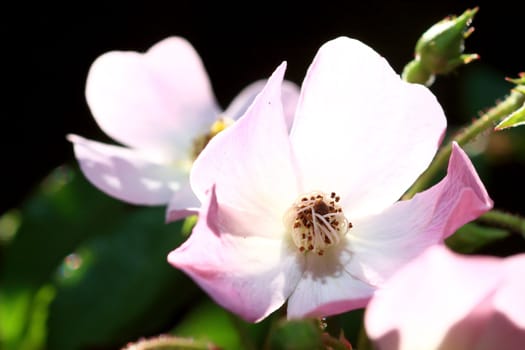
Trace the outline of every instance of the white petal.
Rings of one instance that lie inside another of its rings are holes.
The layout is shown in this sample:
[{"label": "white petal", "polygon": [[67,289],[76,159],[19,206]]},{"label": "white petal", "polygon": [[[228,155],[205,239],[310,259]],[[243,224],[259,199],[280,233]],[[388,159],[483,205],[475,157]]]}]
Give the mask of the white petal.
[{"label": "white petal", "polygon": [[319,190],[326,192],[336,191],[342,198],[342,205],[355,216],[377,213],[397,200],[429,164],[435,153],[445,129],[446,121],[442,108],[429,90],[423,86],[405,83],[392,69],[384,58],[359,41],[343,37],[324,43],[310,67],[303,84],[291,133],[292,143],[304,176],[305,191]]},{"label": "white petal", "polygon": [[187,41],[178,37],[170,37],[156,44],[143,54],[131,51],[113,51],[103,54],[95,60],[89,71],[86,86],[86,98],[93,115],[100,127],[110,136],[125,145],[163,155],[169,158],[180,158],[188,153],[192,138],[207,130],[219,112],[208,77],[199,56]]},{"label": "white petal", "polygon": [[91,141],[76,135],[69,135],[69,140],[74,143],[74,152],[82,171],[89,181],[101,190],[111,196],[129,203],[143,205],[156,205],[167,204],[170,200],[180,189],[189,188],[187,172],[174,166],[152,162],[139,153],[130,149]]},{"label": "white petal", "polygon": [[179,220],[191,215],[198,215],[200,207],[200,202],[196,196],[191,189],[188,181],[185,186],[182,186],[178,192],[173,196],[171,198],[168,205],[166,217],[166,222],[171,222]]},{"label": "white petal", "polygon": [[468,157],[462,149],[454,143],[449,163],[447,175],[442,181],[426,191],[420,193],[410,200],[398,202],[380,214],[354,221],[348,236],[352,244],[351,248],[355,256],[348,268],[357,276],[363,280],[374,285],[380,285],[398,269],[419,254],[428,247],[437,243],[442,243],[444,239],[456,231],[459,227],[476,218],[491,208],[493,204]]},{"label": "white petal", "polygon": [[283,114],[280,88],[286,65],[282,64],[274,73],[263,90],[257,97],[244,116],[231,126],[212,139],[194,163],[191,173],[191,185],[198,198],[202,201],[207,191],[214,185],[216,185],[217,199],[221,206],[228,207],[245,215],[236,215],[248,223],[251,219],[251,227],[264,235],[283,235],[283,219],[286,211],[293,203],[298,195],[297,188],[298,179],[295,170],[289,142],[288,132]]},{"label": "white petal", "polygon": [[353,276],[346,270],[345,266],[353,258],[348,246],[342,241],[340,245],[329,248],[324,256],[308,253],[306,259],[307,265],[300,281],[288,302],[288,318],[323,317],[342,313],[347,311],[364,307],[374,292],[374,287],[366,284]]},{"label": "white petal", "polygon": [[[233,119],[236,120],[245,113],[248,108],[255,98],[261,91],[266,84],[267,80],[260,80],[251,84],[242,90],[234,99],[228,108],[225,110],[224,115]],[[281,87],[282,95],[283,110],[287,125],[289,130],[292,124],[299,96],[299,87],[294,83],[290,81],[284,80]]]},{"label": "white petal", "polygon": [[232,101],[223,113],[226,116],[232,119],[236,120],[244,114],[257,95],[260,93],[266,84],[267,80],[258,80],[245,87]]}]

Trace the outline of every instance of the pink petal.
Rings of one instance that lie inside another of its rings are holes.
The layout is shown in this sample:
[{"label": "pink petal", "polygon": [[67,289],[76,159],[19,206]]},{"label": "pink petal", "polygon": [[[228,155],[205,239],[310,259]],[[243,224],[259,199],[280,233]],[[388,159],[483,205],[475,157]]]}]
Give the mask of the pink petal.
[{"label": "pink petal", "polygon": [[131,51],[114,51],[106,53],[97,58],[91,67],[88,75],[86,87],[86,98],[92,113],[100,127],[110,136],[125,145],[162,154],[167,157],[178,159],[188,154],[192,139],[197,135],[207,130],[219,112],[206,72],[198,55],[190,44],[185,39],[178,37],[170,37],[159,42],[143,54]]},{"label": "pink petal", "polygon": [[494,305],[495,309],[506,315],[516,324],[521,328],[525,330],[525,297],[525,278],[516,278],[516,276],[523,276],[525,273],[525,254],[521,254],[516,256],[506,259],[504,263],[505,275],[504,285],[498,290],[498,293],[494,297]]},{"label": "pink petal", "polygon": [[[236,120],[246,111],[257,95],[263,88],[266,84],[267,80],[259,80],[249,85],[240,92],[234,99],[229,106],[224,112],[224,115]],[[299,88],[295,83],[285,80],[282,82],[282,99],[284,114],[289,128],[291,127],[293,120],[299,95]]]},{"label": "pink petal", "polygon": [[430,248],[399,271],[373,297],[367,308],[365,316],[365,324],[368,335],[374,340],[376,345],[383,350],[396,349],[474,349],[493,349],[500,348],[520,350],[525,338],[525,327],[520,328],[510,322],[504,312],[499,314],[494,306],[500,291],[505,289],[512,290],[512,302],[515,310],[520,310],[523,289],[515,288],[519,283],[523,287],[522,277],[525,267],[525,254],[520,257],[520,265],[509,275],[505,270],[505,266],[510,259],[503,259],[491,257],[469,257],[456,254],[441,246],[435,246]]},{"label": "pink petal", "polygon": [[219,304],[250,322],[256,322],[261,320],[281,306],[292,291],[301,275],[301,260],[303,256],[290,249],[285,240],[277,240],[253,236],[243,236],[230,233],[221,226],[223,221],[221,210],[216,200],[214,187],[210,197],[203,205],[202,212],[190,238],[180,247],[170,253],[167,260],[175,267],[181,269],[186,273],[197,283]]},{"label": "pink petal", "polygon": [[454,143],[449,163],[447,176],[439,183],[428,190],[417,195],[411,200],[397,202],[383,213],[370,217],[353,220],[349,217],[354,226],[348,233],[354,257],[350,264],[347,268],[356,276],[374,285],[380,285],[401,266],[419,254],[429,246],[441,242],[463,225],[491,209],[493,204],[468,157],[460,147]]},{"label": "pink petal", "polygon": [[[496,291],[487,303],[489,311],[485,317],[486,321],[484,327],[476,336],[476,349],[480,349],[488,350],[501,348],[504,343],[505,349],[516,350],[522,350],[525,343],[525,300],[523,296],[525,295],[525,281],[523,277],[525,273],[525,254],[521,254],[506,258],[501,261],[503,272],[500,281],[496,287]],[[461,334],[457,333],[449,336],[451,342],[456,342],[458,338]],[[473,315],[471,314],[468,319],[463,322],[469,326],[472,321]]]},{"label": "pink petal", "polygon": [[74,152],[83,173],[90,182],[102,191],[111,196],[132,204],[147,205],[156,205],[167,204],[174,195],[176,196],[178,191],[185,188],[189,188],[188,179],[188,174],[172,165],[153,163],[138,152],[125,148],[101,143],[89,140],[76,135],[69,135],[68,139],[74,143]]},{"label": "pink petal", "polygon": [[352,259],[350,247],[341,244],[331,249],[339,249],[339,251],[321,256],[309,253],[306,257],[306,268],[296,288],[290,297],[288,303],[288,318],[323,317],[342,313],[347,311],[364,307],[373,293],[374,288],[364,283],[350,274],[344,267],[344,262]]},{"label": "pink petal", "polygon": [[[416,349],[437,348],[450,326],[461,320],[478,304],[487,296],[487,292],[498,280],[498,274],[500,270],[492,258],[480,258],[474,265],[451,253],[444,247],[436,246],[431,248],[393,276],[383,288],[378,291],[367,307],[365,318],[365,323],[368,335],[373,339],[378,341],[382,349]],[[388,332],[398,332],[395,336]],[[400,345],[395,347],[395,341]]]},{"label": "pink petal", "polygon": [[297,197],[297,183],[281,101],[281,84],[285,69],[284,62],[274,73],[263,90],[242,118],[212,139],[194,163],[190,177],[190,182],[195,193],[202,202],[208,189],[215,184],[219,204],[223,207],[228,207],[241,214],[233,215],[239,227],[250,228],[250,234],[281,237],[284,232],[283,215]]},{"label": "pink petal", "polygon": [[[368,215],[379,212],[396,201],[430,163],[437,149],[446,126],[446,121],[442,108],[429,90],[422,86],[403,82],[388,64],[386,60],[360,41],[341,37],[323,44],[309,69],[303,85],[291,134],[292,141],[304,179],[305,192],[313,190],[336,191],[342,198],[342,203],[355,216]],[[319,142],[317,138],[330,141]]]}]

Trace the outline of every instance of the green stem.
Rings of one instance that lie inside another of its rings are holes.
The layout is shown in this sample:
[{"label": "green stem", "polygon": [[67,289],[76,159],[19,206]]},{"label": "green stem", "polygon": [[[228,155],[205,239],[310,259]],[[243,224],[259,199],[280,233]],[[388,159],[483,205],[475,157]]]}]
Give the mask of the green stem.
[{"label": "green stem", "polygon": [[135,343],[129,344],[122,350],[219,350],[220,348],[215,346],[210,343],[202,341],[198,341],[193,339],[182,338],[171,336],[166,335],[148,339],[141,340]]},{"label": "green stem", "polygon": [[[503,101],[491,109],[472,124],[466,128],[451,141],[455,141],[461,146],[463,146],[472,140],[482,132],[492,127],[497,122],[517,109],[522,106],[525,100],[525,95],[516,90],[512,90],[510,95]],[[452,148],[452,142],[449,142],[439,150],[431,164],[421,176],[416,181],[403,197],[403,199],[407,199],[411,198],[417,193],[427,188],[439,173],[446,165],[450,156]]]},{"label": "green stem", "polygon": [[488,223],[511,229],[511,230],[520,233],[525,239],[525,218],[518,215],[508,213],[497,210],[491,210],[480,217],[479,220]]},{"label": "green stem", "polygon": [[430,87],[433,83],[435,79],[435,75],[425,69],[420,60],[414,59],[407,64],[404,68],[402,74],[402,79],[408,82],[421,84]]}]

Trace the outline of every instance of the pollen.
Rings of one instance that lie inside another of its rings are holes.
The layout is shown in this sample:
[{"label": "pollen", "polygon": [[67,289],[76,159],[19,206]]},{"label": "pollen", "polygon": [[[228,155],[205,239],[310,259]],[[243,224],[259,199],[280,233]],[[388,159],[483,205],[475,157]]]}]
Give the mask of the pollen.
[{"label": "pollen", "polygon": [[191,156],[194,161],[197,157],[213,137],[233,124],[234,120],[226,116],[220,116],[210,127],[209,132],[194,139],[191,152]]},{"label": "pollen", "polygon": [[338,244],[342,237],[344,237],[352,225],[346,218],[340,205],[340,197],[334,191],[329,194],[319,192],[312,192],[299,197],[287,212],[285,219],[286,224],[290,231],[292,239],[294,243],[300,252],[314,252],[320,256],[324,255],[328,247]]}]

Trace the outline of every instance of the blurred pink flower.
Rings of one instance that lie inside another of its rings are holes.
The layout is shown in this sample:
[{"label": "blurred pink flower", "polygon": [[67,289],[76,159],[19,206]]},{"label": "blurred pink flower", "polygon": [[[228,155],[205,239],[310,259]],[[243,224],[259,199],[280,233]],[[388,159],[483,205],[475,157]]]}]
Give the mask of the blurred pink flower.
[{"label": "blurred pink flower", "polygon": [[260,321],[287,301],[288,318],[332,315],[365,306],[374,290],[401,266],[431,245],[440,242],[459,227],[488,210],[492,204],[468,157],[454,144],[447,175],[439,184],[407,201],[396,202],[427,166],[435,154],[446,126],[446,120],[441,107],[430,91],[422,86],[403,82],[383,58],[370,48],[357,40],[341,37],[326,43],[320,48],[304,80],[291,131],[287,129],[280,97],[285,63],[278,68],[242,118],[211,141],[195,163],[190,176],[192,187],[204,206],[191,238],[168,256],[169,262],[189,275],[221,305],[250,321]]},{"label": "blurred pink flower", "polygon": [[470,350],[493,349],[520,350],[525,349],[525,254],[504,258],[481,256],[462,256],[452,252],[441,245],[429,249],[397,272],[371,300],[365,313],[365,323],[368,334],[381,350],[411,350],[432,349],[453,350],[466,349]]},{"label": "blurred pink flower", "polygon": [[[75,155],[85,176],[98,188],[111,196],[130,203],[142,205],[159,205],[168,204],[168,220],[175,220],[196,211],[199,204],[189,185],[189,173],[194,159],[209,137],[241,116],[264,86],[266,81],[257,81],[245,88],[224,112],[218,107],[210,82],[200,58],[192,46],[184,38],[171,37],[158,42],[144,54],[131,51],[114,51],[106,53],[97,58],[89,70],[86,87],[87,104],[102,131],[126,147],[111,145],[89,140],[76,135],[68,135],[69,140],[74,143]],[[300,89],[292,82],[286,82],[283,92],[283,100],[290,125]]]}]

